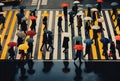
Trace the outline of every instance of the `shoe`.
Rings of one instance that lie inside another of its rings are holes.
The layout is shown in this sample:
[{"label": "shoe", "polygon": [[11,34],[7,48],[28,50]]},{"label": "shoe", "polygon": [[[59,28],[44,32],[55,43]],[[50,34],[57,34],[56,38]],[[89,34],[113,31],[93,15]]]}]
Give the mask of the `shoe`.
[{"label": "shoe", "polygon": [[42,49],[39,50],[42,51]]}]

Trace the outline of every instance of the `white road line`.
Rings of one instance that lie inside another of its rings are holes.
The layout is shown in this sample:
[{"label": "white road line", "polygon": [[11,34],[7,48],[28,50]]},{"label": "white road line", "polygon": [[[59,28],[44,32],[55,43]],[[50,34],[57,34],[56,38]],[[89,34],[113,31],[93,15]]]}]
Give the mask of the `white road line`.
[{"label": "white road line", "polygon": [[[106,28],[105,22],[102,22],[102,25],[105,31],[103,31],[104,37],[108,38],[109,39],[108,35],[107,31],[108,32]],[[110,48],[110,44],[108,44],[108,48]],[[103,13],[101,12],[102,17],[103,17]],[[111,49],[108,49],[108,54],[110,50]],[[105,20],[105,19],[104,18],[104,20]]]},{"label": "white road line", "polygon": [[[84,42],[85,38],[85,23],[84,25],[85,22],[83,18],[84,13],[81,17],[83,21],[82,23],[81,32],[82,39],[82,43],[84,47],[83,52],[83,56],[85,53],[85,48],[86,46]],[[88,53],[84,58],[84,59],[88,59]],[[79,12],[82,13],[83,13],[83,11]]]},{"label": "white road line", "polygon": [[[36,45],[35,47],[36,43],[39,43],[35,41],[37,41],[37,35],[40,30],[38,30],[40,25],[40,23],[41,11],[38,11],[36,23],[36,32],[37,34],[32,38],[34,39],[33,46],[33,51],[32,56],[35,56],[35,51],[36,47],[35,49]],[[39,50],[39,49],[38,48],[38,50]]]},{"label": "white road line", "polygon": [[32,5],[33,6],[37,5],[38,0],[32,0],[31,6]]},{"label": "white road line", "polygon": [[[74,54],[72,53],[72,49],[73,47],[72,47],[72,36],[71,36],[71,31],[72,30],[71,27],[68,27],[68,33],[69,33],[69,41],[68,44],[70,45],[68,46],[69,48],[68,48],[68,59],[72,59],[72,54]],[[68,18],[69,19],[69,18]],[[69,21],[69,20],[68,21]]]},{"label": "white road line", "polygon": [[39,10],[40,8],[40,6],[41,0],[38,0],[38,4],[36,9]]},{"label": "white road line", "polygon": [[42,0],[41,6],[42,5],[47,5],[48,0]]},{"label": "white road line", "polygon": [[[115,35],[113,31],[113,27],[111,27],[112,25],[110,21],[110,17],[107,10],[106,12],[105,10],[106,19],[107,17],[108,24],[110,31],[112,39],[116,45],[116,41],[114,37],[115,37]],[[119,59],[120,59],[119,54],[117,48],[116,50],[116,58]]]},{"label": "white road line", "polygon": [[60,11],[56,11],[55,18],[55,23],[54,36],[54,46],[53,59],[56,60],[57,60],[58,48],[58,28],[57,23],[58,21],[57,16],[59,12]]},{"label": "white road line", "polygon": [[77,16],[75,16],[74,19],[74,35],[77,36],[78,36],[78,32],[77,23]]},{"label": "white road line", "polygon": [[[53,15],[53,11],[50,11],[49,16],[49,18],[48,23],[49,21],[48,26],[48,30],[51,31],[52,29],[52,23],[53,19],[52,21]],[[45,59],[49,59],[50,55],[50,52],[48,51],[47,50]]]}]

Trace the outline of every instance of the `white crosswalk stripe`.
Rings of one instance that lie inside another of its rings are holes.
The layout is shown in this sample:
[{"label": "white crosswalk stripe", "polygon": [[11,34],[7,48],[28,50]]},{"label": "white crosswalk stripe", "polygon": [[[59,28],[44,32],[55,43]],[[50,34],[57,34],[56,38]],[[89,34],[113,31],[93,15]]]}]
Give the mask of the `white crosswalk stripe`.
[{"label": "white crosswalk stripe", "polygon": [[39,0],[32,0],[31,6],[32,5],[33,6],[37,5],[38,1]]}]

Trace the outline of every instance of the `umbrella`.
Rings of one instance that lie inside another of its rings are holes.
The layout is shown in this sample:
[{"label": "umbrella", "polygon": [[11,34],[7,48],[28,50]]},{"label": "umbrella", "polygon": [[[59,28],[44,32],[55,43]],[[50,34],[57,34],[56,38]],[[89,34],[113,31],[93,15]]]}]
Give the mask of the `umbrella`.
[{"label": "umbrella", "polygon": [[48,30],[45,30],[45,33],[52,34],[53,34],[53,32]]},{"label": "umbrella", "polygon": [[68,4],[66,3],[62,3],[61,6],[64,7],[68,7]]},{"label": "umbrella", "polygon": [[32,20],[36,20],[37,18],[34,16],[30,16],[31,21]]},{"label": "umbrella", "polygon": [[34,8],[30,9],[31,13],[33,11],[36,11],[36,8]]},{"label": "umbrella", "polygon": [[28,49],[28,45],[26,44],[20,44],[18,48],[20,50],[27,50]]},{"label": "umbrella", "polygon": [[81,45],[74,45],[74,49],[79,50],[83,50],[84,47]]},{"label": "umbrella", "polygon": [[83,15],[83,11],[82,13],[81,11],[76,14],[78,15]]},{"label": "umbrella", "polygon": [[100,29],[100,26],[94,26],[96,25],[92,26],[92,29],[96,30]]},{"label": "umbrella", "polygon": [[4,3],[0,3],[0,6],[4,6]]},{"label": "umbrella", "polygon": [[79,36],[75,36],[74,35],[73,40],[79,41],[82,41],[82,38]]},{"label": "umbrella", "polygon": [[98,20],[98,22],[104,22],[104,18],[102,17],[101,16]]},{"label": "umbrella", "polygon": [[13,46],[17,46],[17,43],[15,42],[10,42],[9,41],[8,46],[13,47]]},{"label": "umbrella", "polygon": [[27,6],[22,6],[24,5],[18,7],[21,9],[25,9],[26,7]]},{"label": "umbrella", "polygon": [[26,40],[29,44],[30,43],[34,42],[33,38],[29,38]]},{"label": "umbrella", "polygon": [[26,34],[23,32],[19,31],[15,34],[19,37],[24,38],[26,37]]},{"label": "umbrella", "polygon": [[92,5],[91,4],[87,4],[84,6],[88,7],[92,7]]},{"label": "umbrella", "polygon": [[105,43],[105,44],[110,42],[111,41],[107,38],[103,37],[99,40],[103,43]]},{"label": "umbrella", "polygon": [[103,0],[97,0],[97,2],[103,2]]},{"label": "umbrella", "polygon": [[46,17],[45,16],[47,17],[48,15],[47,11],[44,11],[43,15],[42,13],[42,17]]},{"label": "umbrella", "polygon": [[96,8],[92,8],[91,11],[98,11],[98,9]]},{"label": "umbrella", "polygon": [[79,4],[81,2],[79,1],[74,1],[73,4]]},{"label": "umbrella", "polygon": [[28,18],[24,17],[23,16],[22,21],[26,21],[27,19]]},{"label": "umbrella", "polygon": [[75,12],[71,10],[69,13],[71,15],[75,14]]},{"label": "umbrella", "polygon": [[115,36],[115,39],[119,41],[120,41],[120,35],[116,35],[118,36]]},{"label": "umbrella", "polygon": [[64,16],[63,14],[57,14],[57,17]]},{"label": "umbrella", "polygon": [[93,42],[91,39],[86,39],[85,38],[84,43],[91,45]]},{"label": "umbrella", "polygon": [[120,5],[116,2],[113,2],[109,5],[114,6]]},{"label": "umbrella", "polygon": [[88,17],[84,17],[84,20],[92,20],[92,18],[87,16]]},{"label": "umbrella", "polygon": [[18,13],[15,15],[19,18],[25,17],[24,16],[24,14]]},{"label": "umbrella", "polygon": [[28,30],[26,34],[32,36],[36,35],[36,32],[32,30],[29,30],[29,32]]},{"label": "umbrella", "polygon": [[0,14],[4,14],[4,12],[0,12]]}]

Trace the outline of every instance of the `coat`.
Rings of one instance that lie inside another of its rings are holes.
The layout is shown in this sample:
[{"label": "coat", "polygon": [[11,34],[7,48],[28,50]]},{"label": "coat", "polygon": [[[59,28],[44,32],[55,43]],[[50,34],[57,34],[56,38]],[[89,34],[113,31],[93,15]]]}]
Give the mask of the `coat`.
[{"label": "coat", "polygon": [[65,49],[69,48],[68,44],[69,40],[69,37],[64,37],[63,42],[63,43],[62,47],[67,48]]}]

